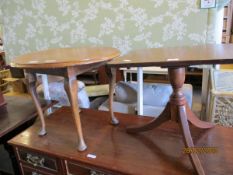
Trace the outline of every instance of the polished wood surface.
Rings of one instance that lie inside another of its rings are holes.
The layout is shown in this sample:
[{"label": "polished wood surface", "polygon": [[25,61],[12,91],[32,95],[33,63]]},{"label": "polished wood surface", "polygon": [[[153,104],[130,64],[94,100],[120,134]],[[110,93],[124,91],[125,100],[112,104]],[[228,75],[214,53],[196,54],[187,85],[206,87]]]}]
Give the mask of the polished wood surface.
[{"label": "polished wood surface", "polygon": [[37,110],[37,112],[41,122],[41,126],[42,125],[40,130],[39,131],[39,135],[42,136],[46,134],[46,124],[45,124],[43,111],[40,104],[36,90],[36,87],[37,77],[35,73],[27,73],[25,77],[26,78],[25,82],[28,88],[28,90],[31,96]]},{"label": "polished wood surface", "polygon": [[[18,167],[16,158],[14,154],[13,148],[7,144],[7,141],[27,128],[33,124],[36,119],[37,114],[35,106],[31,104],[33,103],[31,98],[23,96],[5,96],[5,100],[7,104],[1,107],[0,108],[0,144],[3,144],[5,149],[8,153],[12,163],[13,169],[15,174],[19,174],[19,167]],[[42,104],[42,109],[45,110],[50,107],[57,102],[53,101],[50,101],[40,100],[41,106]]]},{"label": "polished wood surface", "polygon": [[77,146],[80,152],[86,149],[87,147],[84,141],[82,129],[80,116],[79,112],[80,112],[78,100],[77,95],[78,90],[78,86],[76,78],[70,79],[65,78],[64,81],[64,88],[67,94],[70,103],[73,116],[76,116],[76,118],[73,118],[73,122],[75,123],[76,129],[76,133],[78,133],[78,137],[79,141]]},{"label": "polished wood surface", "polygon": [[[197,116],[192,112],[186,102],[185,97],[181,90],[185,80],[185,69],[183,68],[169,68],[168,70],[169,78],[171,85],[173,89],[173,93],[171,94],[169,103],[166,106],[164,110],[159,116],[148,123],[140,126],[131,127],[126,130],[130,133],[133,133],[147,131],[152,129],[158,127],[165,122],[171,120],[171,121],[179,123],[181,131],[182,131],[183,139],[185,146],[190,148],[194,147],[194,145],[191,134],[189,125],[188,121],[189,122],[198,128],[207,129],[214,127],[214,125],[210,123],[199,120]],[[190,155],[189,153],[190,160],[194,168],[199,175],[204,175],[205,173],[202,166],[197,154],[195,153],[191,153]]]},{"label": "polished wood surface", "polygon": [[35,105],[37,109],[37,112],[41,121],[41,128],[38,133],[39,136],[43,136],[47,134],[46,125],[40,104],[38,101],[36,90],[36,73],[53,75],[62,76],[65,78],[65,83],[64,87],[70,102],[73,113],[73,120],[76,125],[78,138],[77,142],[77,150],[81,151],[85,150],[87,147],[84,140],[82,130],[78,109],[79,107],[77,101],[77,75],[81,74],[99,67],[105,65],[109,61],[114,58],[120,55],[120,53],[117,49],[113,48],[105,47],[86,47],[81,48],[64,48],[50,49],[43,51],[36,52],[24,55],[17,58],[12,61],[11,65],[12,67],[23,68],[25,71],[26,83]]},{"label": "polished wood surface", "polygon": [[[108,119],[110,114],[107,112],[82,109],[81,118],[83,125],[83,130],[86,137],[86,141],[89,146],[88,150],[81,152],[77,152],[75,145],[75,126],[72,120],[72,113],[69,108],[64,107],[46,118],[49,134],[43,138],[37,137],[36,132],[41,125],[37,123],[11,140],[10,143],[19,150],[22,148],[26,150],[33,151],[49,156],[58,158],[64,162],[66,169],[70,162],[73,164],[68,171],[67,169],[63,172],[69,172],[74,171],[72,167],[76,164],[84,167],[114,174],[149,175],[187,175],[196,174],[191,164],[188,160],[188,155],[182,152],[185,146],[182,141],[181,131],[176,123],[172,122],[168,122],[155,129],[151,130],[146,133],[134,134],[129,134],[125,132],[127,127],[133,125],[145,124],[151,119],[148,117],[140,117],[131,115],[116,113],[116,117],[119,119],[120,123],[117,127],[110,125]],[[191,126],[190,128],[192,132],[193,140],[197,147],[217,147],[217,153],[200,153],[199,158],[207,175],[228,175],[233,174],[233,143],[232,141],[233,129],[217,126],[209,130],[199,130]],[[96,155],[96,158],[87,158],[88,154]],[[71,174],[79,174],[79,172],[73,173]]]},{"label": "polished wood surface", "polygon": [[[4,136],[18,127],[24,123],[36,117],[37,115],[35,106],[31,104],[33,103],[31,98],[20,96],[5,96],[6,103],[8,104],[4,105],[6,106],[0,107],[0,138]],[[45,110],[55,104],[55,101],[50,101],[40,100],[41,105],[43,110]]]},{"label": "polished wood surface", "polygon": [[215,64],[224,64],[233,63],[233,44],[218,44],[214,45],[204,45],[192,46],[174,47],[154,48],[144,49],[132,51],[126,55],[112,61],[108,63],[108,66],[113,67],[136,67],[159,66],[165,67],[176,66],[188,66],[192,65]]},{"label": "polished wood surface", "polygon": [[120,55],[120,53],[117,49],[106,47],[84,47],[82,48],[61,48],[49,49],[44,51],[40,51],[27,54],[20,56],[14,59],[11,64],[12,67],[25,68],[38,68],[42,69],[47,68],[61,68],[71,66],[83,65],[109,61],[110,60]]},{"label": "polished wood surface", "polygon": [[[109,86],[109,108],[112,109],[113,109],[114,92],[114,91],[116,83],[116,69],[112,68],[113,69],[108,69],[108,70],[107,74],[108,73],[110,85]],[[115,116],[113,110],[110,110],[110,117],[111,115],[110,123],[114,125],[115,125],[119,124],[119,122],[117,118]]]},{"label": "polished wood surface", "polygon": [[[179,124],[182,132],[184,144],[188,147],[194,147],[192,136],[190,131],[189,124],[190,123],[198,128],[203,129],[209,129],[215,126],[210,123],[202,121],[193,113],[187,104],[185,97],[181,90],[183,86],[185,79],[185,67],[192,65],[213,64],[222,64],[233,63],[233,44],[219,44],[217,45],[207,45],[191,46],[163,48],[152,48],[140,50],[133,51],[126,55],[116,60],[109,62],[107,66],[111,69],[112,74],[114,75],[117,67],[140,67],[153,66],[168,67],[169,80],[173,90],[173,92],[167,105],[163,112],[156,118],[146,124],[138,126],[130,127],[126,130],[130,133],[142,132],[150,130],[159,126],[165,122],[170,120]],[[201,175],[205,175],[205,172],[197,154],[195,152],[190,154],[189,155],[190,161],[197,174]],[[115,117],[113,112],[112,103],[113,98],[110,98],[109,107],[110,105],[110,111],[111,119]],[[114,76],[110,76],[111,84],[110,88],[114,88]],[[110,89],[110,97],[114,96],[113,95],[113,89]]]}]

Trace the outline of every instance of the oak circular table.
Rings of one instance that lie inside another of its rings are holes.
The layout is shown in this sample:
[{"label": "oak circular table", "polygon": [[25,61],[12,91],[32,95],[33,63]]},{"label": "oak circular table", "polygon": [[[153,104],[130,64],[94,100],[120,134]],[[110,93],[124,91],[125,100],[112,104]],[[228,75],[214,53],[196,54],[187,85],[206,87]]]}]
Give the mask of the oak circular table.
[{"label": "oak circular table", "polygon": [[[189,122],[198,128],[207,129],[214,127],[214,125],[210,123],[203,121],[199,120],[197,116],[192,112],[185,99],[185,97],[181,90],[185,80],[185,67],[192,65],[215,64],[229,64],[233,63],[233,44],[220,44],[216,45],[206,45],[192,46],[176,47],[160,48],[156,48],[137,50],[133,51],[128,54],[110,62],[106,65],[110,68],[111,75],[110,106],[110,112],[113,118],[117,120],[114,115],[112,107],[113,105],[113,89],[115,84],[116,74],[116,68],[124,67],[128,68],[133,67],[146,67],[155,66],[168,68],[169,81],[173,89],[173,92],[164,110],[158,117],[154,119],[149,123],[145,125],[132,127],[127,128],[127,131],[131,133],[141,132],[153,129],[154,128],[169,120],[174,122],[178,122],[182,131],[183,138],[184,142],[186,148],[190,148],[191,151],[194,147],[194,144],[192,138],[189,126]],[[199,175],[204,175],[205,173],[201,163],[195,151],[189,154],[190,160],[194,168]]]},{"label": "oak circular table", "polygon": [[101,66],[106,64],[107,62],[120,55],[120,53],[118,49],[107,47],[83,47],[81,48],[57,48],[40,51],[23,55],[16,58],[12,61],[11,66],[24,69],[27,86],[35,104],[41,123],[41,130],[39,131],[39,135],[42,136],[46,134],[46,125],[41,107],[39,103],[36,91],[36,73],[53,75],[62,76],[64,77],[64,88],[66,92],[70,102],[74,121],[76,128],[78,136],[78,150],[81,151],[85,150],[87,147],[84,140],[82,130],[81,122],[79,112],[79,107],[77,101],[77,88],[78,88],[76,76],[85,72]]}]

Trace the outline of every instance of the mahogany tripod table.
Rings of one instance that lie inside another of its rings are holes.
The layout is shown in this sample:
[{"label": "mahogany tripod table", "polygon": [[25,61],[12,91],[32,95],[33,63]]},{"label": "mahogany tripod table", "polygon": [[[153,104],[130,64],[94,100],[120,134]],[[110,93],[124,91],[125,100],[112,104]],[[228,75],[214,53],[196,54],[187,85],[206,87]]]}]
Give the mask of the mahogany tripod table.
[{"label": "mahogany tripod table", "polygon": [[46,126],[43,113],[39,103],[36,91],[36,73],[45,74],[55,75],[64,77],[64,88],[66,92],[70,102],[73,115],[73,119],[75,124],[78,136],[78,150],[81,151],[85,150],[87,147],[84,140],[83,136],[82,129],[79,112],[79,107],[77,101],[77,92],[78,88],[76,76],[88,71],[106,64],[109,61],[114,58],[119,56],[120,52],[116,49],[108,47],[82,47],[80,48],[59,48],[42,51],[31,53],[15,58],[11,64],[12,68],[13,67],[21,68],[25,70],[25,75],[28,89],[31,95],[36,106],[39,117],[42,125],[39,135],[42,136],[46,134]]},{"label": "mahogany tripod table", "polygon": [[[110,110],[112,122],[113,123],[117,124],[118,122],[117,118],[115,117],[112,109],[113,103],[113,91],[115,83],[116,75],[116,68],[123,67],[144,67],[155,66],[164,67],[168,68],[169,81],[173,89],[173,92],[163,112],[156,118],[147,124],[140,126],[131,127],[127,128],[128,133],[132,133],[141,132],[153,129],[154,128],[169,120],[176,122],[178,122],[182,131],[184,143],[187,148],[193,148],[194,144],[191,135],[189,124],[190,123],[198,128],[204,129],[208,129],[214,127],[214,125],[210,123],[203,121],[199,120],[197,116],[192,112],[190,108],[187,104],[184,95],[181,90],[185,80],[185,67],[192,65],[215,64],[226,64],[233,63],[233,44],[220,44],[218,45],[207,45],[166,48],[156,48],[140,50],[133,51],[126,55],[108,63],[108,67],[111,69],[110,100]],[[189,155],[190,160],[194,168],[199,175],[204,175],[205,173],[201,163],[196,152],[191,152]]]}]

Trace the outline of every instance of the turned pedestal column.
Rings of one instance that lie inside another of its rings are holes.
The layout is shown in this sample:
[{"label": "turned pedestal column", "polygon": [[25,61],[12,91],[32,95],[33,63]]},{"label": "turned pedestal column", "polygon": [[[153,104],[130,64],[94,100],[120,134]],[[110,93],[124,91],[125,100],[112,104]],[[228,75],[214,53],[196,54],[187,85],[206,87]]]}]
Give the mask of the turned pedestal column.
[{"label": "turned pedestal column", "polygon": [[[187,103],[184,95],[181,90],[183,86],[185,79],[185,67],[168,67],[169,80],[171,85],[173,89],[173,93],[171,94],[170,99],[166,106],[164,110],[158,117],[154,119],[150,122],[144,125],[140,126],[127,127],[127,132],[131,133],[142,132],[150,130],[159,126],[163,123],[169,120],[179,123],[180,127],[182,131],[183,139],[185,147],[189,148],[193,148],[194,146],[190,131],[189,124],[190,123],[199,128],[203,129],[207,129],[213,127],[214,125],[210,123],[199,120],[197,116],[193,113]],[[116,69],[111,67],[111,71],[110,102],[110,108],[111,120],[113,124],[118,124],[118,121],[114,115],[112,107],[115,76]],[[205,175],[204,171],[200,161],[196,153],[188,154],[192,164],[196,171],[200,175]]]}]

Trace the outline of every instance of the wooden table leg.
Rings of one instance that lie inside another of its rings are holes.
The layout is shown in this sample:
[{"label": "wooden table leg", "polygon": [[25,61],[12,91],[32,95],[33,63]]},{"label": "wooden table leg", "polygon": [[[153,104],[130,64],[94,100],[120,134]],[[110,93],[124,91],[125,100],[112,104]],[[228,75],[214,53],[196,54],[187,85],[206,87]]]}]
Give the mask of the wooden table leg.
[{"label": "wooden table leg", "polygon": [[163,123],[169,120],[170,120],[170,104],[168,103],[165,108],[165,109],[158,117],[154,119],[150,122],[144,125],[138,126],[127,127],[127,132],[131,133],[142,132],[150,130],[159,126]]},{"label": "wooden table leg", "polygon": [[206,129],[213,128],[215,125],[212,123],[200,120],[193,112],[187,104],[186,105],[187,118],[189,122],[198,128]]},{"label": "wooden table leg", "polygon": [[[189,124],[187,119],[187,115],[186,111],[185,106],[180,106],[178,115],[180,119],[180,125],[182,132],[184,143],[187,149],[188,148],[193,148],[194,146],[190,131]],[[198,175],[205,175],[205,173],[202,166],[197,154],[198,153],[190,152],[188,155],[192,164],[192,165],[196,171]]]},{"label": "wooden table leg", "polygon": [[76,76],[73,76],[69,78],[66,77],[64,80],[64,88],[66,92],[70,102],[71,108],[73,114],[73,118],[78,135],[78,149],[79,151],[83,151],[87,149],[87,147],[84,140],[82,130],[81,122],[79,112],[79,105],[77,100],[79,99],[77,98],[78,92],[78,81],[76,80]]},{"label": "wooden table leg", "polygon": [[[185,79],[185,68],[180,67],[182,68],[169,68],[168,71],[169,75],[169,79],[173,89],[173,92],[170,98],[170,102],[172,107],[174,110],[174,112],[170,114],[172,115],[171,118],[172,119],[179,122],[181,130],[182,130],[183,140],[186,147],[187,148],[193,148],[194,146],[190,131],[186,109],[187,105],[188,106],[185,99],[185,95],[183,94],[182,89]],[[204,175],[205,173],[202,166],[197,154],[198,153],[192,152],[188,154],[191,162],[196,172],[200,175]]]},{"label": "wooden table leg", "polygon": [[26,78],[26,84],[28,88],[28,90],[30,93],[34,103],[36,107],[37,112],[39,116],[41,123],[41,128],[38,134],[40,135],[38,136],[43,136],[47,134],[46,130],[46,126],[44,116],[40,103],[38,99],[38,96],[36,92],[36,80],[37,82],[36,74],[34,73],[28,73],[30,72],[26,73],[25,80]]},{"label": "wooden table leg", "polygon": [[111,124],[115,125],[119,124],[119,122],[117,118],[115,116],[113,110],[114,90],[116,82],[116,68],[111,68],[109,72],[108,70],[108,76],[110,80],[109,93],[109,108],[111,119]]},{"label": "wooden table leg", "polygon": [[[199,120],[197,117],[191,110],[187,104],[185,97],[181,89],[182,89],[185,79],[185,68],[181,67],[175,67],[171,68],[168,68],[169,78],[173,91],[172,95],[170,96],[170,100],[168,104],[166,106],[164,110],[157,119],[154,119],[150,122],[144,125],[136,127],[131,127],[127,128],[127,131],[131,133],[138,132],[147,131],[159,126],[160,125],[164,122],[168,120],[171,120],[180,124],[180,129],[181,127],[184,142],[185,146],[189,148],[193,148],[194,146],[190,131],[189,124],[188,122],[192,123],[195,126],[202,129],[206,129],[214,127],[214,125],[210,123]],[[193,152],[189,154],[189,157],[192,164],[196,172],[200,175],[204,175],[205,173],[202,166],[197,154]]]}]

